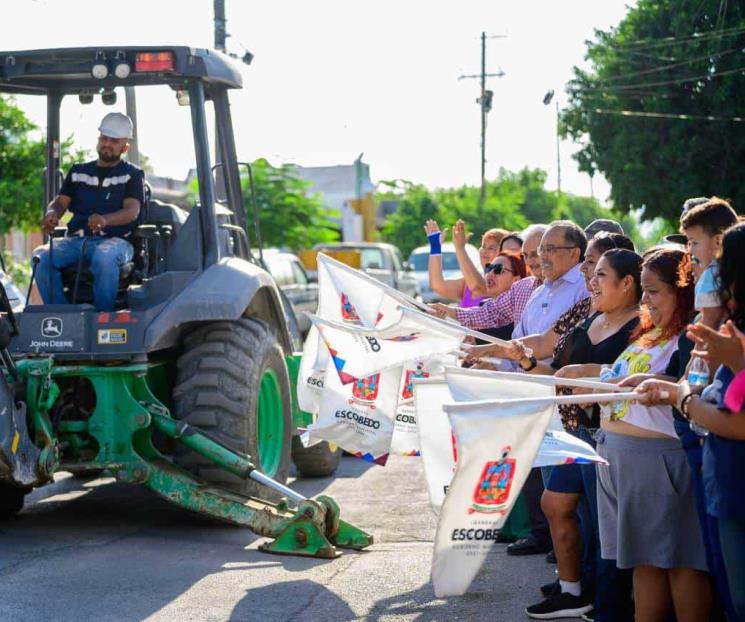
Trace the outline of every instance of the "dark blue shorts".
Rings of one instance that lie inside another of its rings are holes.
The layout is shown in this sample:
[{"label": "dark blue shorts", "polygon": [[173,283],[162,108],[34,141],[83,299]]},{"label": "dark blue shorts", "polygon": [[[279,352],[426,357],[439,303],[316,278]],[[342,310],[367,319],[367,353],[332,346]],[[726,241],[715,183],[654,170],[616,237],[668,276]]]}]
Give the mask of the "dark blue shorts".
[{"label": "dark blue shorts", "polygon": [[583,492],[584,487],[581,468],[579,464],[568,464],[551,467],[552,468],[545,485],[546,489],[554,492],[563,493],[574,493],[578,494]]}]

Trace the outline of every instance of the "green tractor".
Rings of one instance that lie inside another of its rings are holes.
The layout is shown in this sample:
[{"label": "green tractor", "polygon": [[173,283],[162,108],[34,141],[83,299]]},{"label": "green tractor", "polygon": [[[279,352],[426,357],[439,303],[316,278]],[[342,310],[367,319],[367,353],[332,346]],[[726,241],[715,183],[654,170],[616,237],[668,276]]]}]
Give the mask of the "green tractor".
[{"label": "green tractor", "polygon": [[[50,483],[56,471],[94,472],[106,469],[123,482],[140,483],[186,509],[244,526],[273,541],[263,546],[266,551],[321,557],[335,557],[337,546],[361,550],[372,543],[371,536],[339,519],[339,508],[329,496],[307,499],[285,486],[293,456],[301,474],[328,475],[338,466],[339,450],[323,445],[306,449],[297,441],[297,430],[311,423],[311,416],[297,409],[295,391],[300,343],[293,312],[270,276],[251,252],[227,91],[241,87],[241,75],[228,57],[214,51],[181,47],[101,47],[0,53],[0,93],[41,95],[47,99],[47,164],[44,176],[45,206],[60,190],[60,106],[65,96],[76,96],[84,105],[98,95],[109,104],[116,88],[158,85],[174,90],[179,104],[189,106],[200,201],[189,211],[152,199],[146,201],[144,219],[135,232],[135,259],[121,268],[116,312],[100,313],[92,305],[91,275],[83,264],[62,273],[69,305],[28,305],[15,316],[5,293],[0,287],[0,518],[19,512],[30,489]],[[210,101],[216,128],[216,164],[211,164],[207,111]],[[259,222],[254,209],[254,224],[260,253]]]}]

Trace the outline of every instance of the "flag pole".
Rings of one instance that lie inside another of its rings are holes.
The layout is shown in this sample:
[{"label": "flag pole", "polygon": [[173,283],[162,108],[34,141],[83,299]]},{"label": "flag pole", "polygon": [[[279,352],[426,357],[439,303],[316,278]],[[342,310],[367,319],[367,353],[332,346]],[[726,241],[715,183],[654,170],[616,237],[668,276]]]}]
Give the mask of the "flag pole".
[{"label": "flag pole", "polygon": [[[594,378],[559,378],[549,375],[529,374],[492,370],[472,370],[475,372],[483,372],[497,378],[513,378],[521,380],[528,380],[532,378],[538,379],[542,382],[556,386],[561,386],[590,389],[614,392],[623,392],[627,390],[627,387],[620,387],[614,384],[603,382]],[[502,359],[490,357],[483,357],[481,360],[485,362],[498,364]]]}]

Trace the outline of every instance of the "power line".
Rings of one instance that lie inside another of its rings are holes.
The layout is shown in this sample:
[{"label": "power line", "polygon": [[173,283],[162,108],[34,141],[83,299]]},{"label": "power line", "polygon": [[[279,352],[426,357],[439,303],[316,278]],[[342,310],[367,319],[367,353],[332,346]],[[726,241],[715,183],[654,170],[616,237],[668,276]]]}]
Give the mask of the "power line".
[{"label": "power line", "polygon": [[663,66],[653,68],[606,78],[601,81],[600,84],[612,81],[625,79],[631,77],[650,74],[659,72],[704,60],[710,59],[714,56],[721,57],[737,52],[741,52],[743,47],[737,47],[714,53],[710,53],[705,55]]},{"label": "power line", "polygon": [[704,75],[673,80],[626,85],[606,86],[599,85],[595,87],[581,88],[578,90],[591,91],[595,90],[604,91],[623,91],[642,88],[647,88],[661,86],[665,86],[705,80],[709,78],[733,74],[744,71],[745,66],[738,68],[716,72],[712,72]]},{"label": "power line", "polygon": [[736,36],[745,32],[745,26],[738,26],[725,29],[693,34],[683,38],[673,37],[666,37],[655,39],[640,40],[607,46],[616,51],[636,51],[642,49],[661,47],[677,44],[704,41],[719,38],[725,36]]},{"label": "power line", "polygon": [[596,108],[591,111],[595,113],[622,116],[656,118],[695,121],[706,121],[745,122],[745,117],[725,117],[709,115],[691,115],[685,114],[663,113],[625,110],[613,110]]}]

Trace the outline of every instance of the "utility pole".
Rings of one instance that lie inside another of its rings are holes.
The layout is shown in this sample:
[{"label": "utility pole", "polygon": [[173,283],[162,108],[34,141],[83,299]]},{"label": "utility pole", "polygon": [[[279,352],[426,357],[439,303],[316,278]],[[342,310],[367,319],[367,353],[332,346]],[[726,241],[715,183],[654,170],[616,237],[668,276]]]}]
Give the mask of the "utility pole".
[{"label": "utility pole", "polygon": [[225,0],[214,0],[214,45],[215,49],[222,52],[226,52],[226,40],[227,36],[226,29],[225,6]]},{"label": "utility pole", "polygon": [[481,120],[481,126],[480,130],[481,146],[480,171],[480,190],[479,209],[483,208],[486,196],[486,135],[487,113],[492,109],[493,91],[486,89],[486,79],[490,77],[502,77],[506,74],[499,67],[497,73],[487,73],[486,68],[486,38],[505,38],[505,35],[498,35],[487,37],[486,33],[482,32],[480,37],[481,41],[481,70],[480,74],[472,75],[463,75],[459,76],[458,80],[465,79],[480,78],[480,96],[476,101],[480,104]]},{"label": "utility pole", "polygon": [[559,102],[557,98],[555,102],[556,118],[556,141],[557,163],[557,189],[558,197],[561,197],[561,173],[560,150],[560,140],[559,127],[560,119]]},{"label": "utility pole", "polygon": [[560,133],[559,135],[560,113],[558,98],[554,99],[555,91],[551,89],[544,95],[543,104],[548,106],[552,100],[554,100],[555,106],[556,130],[556,147],[557,169],[557,197],[561,197],[561,174],[560,151]]},{"label": "utility pole", "polygon": [[[479,208],[482,209],[485,201],[485,188],[486,180],[485,175],[486,153],[486,143],[485,139],[487,106],[486,103],[486,32],[481,32],[481,83],[480,96],[479,100],[481,113],[481,154],[480,195]],[[491,109],[491,95],[488,104]]]}]

